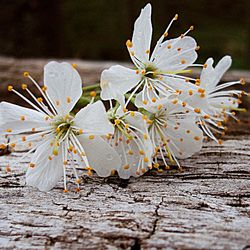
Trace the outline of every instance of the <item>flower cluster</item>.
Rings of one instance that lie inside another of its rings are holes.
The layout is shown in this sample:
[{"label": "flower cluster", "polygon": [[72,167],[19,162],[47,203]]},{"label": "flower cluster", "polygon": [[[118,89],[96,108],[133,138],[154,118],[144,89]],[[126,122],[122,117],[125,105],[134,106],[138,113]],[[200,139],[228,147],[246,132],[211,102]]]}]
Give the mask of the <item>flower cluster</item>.
[{"label": "flower cluster", "polygon": [[[167,39],[171,25],[178,19],[178,14],[174,17],[151,52],[152,29],[151,18],[151,5],[147,4],[136,21],[132,38],[125,43],[135,68],[131,69],[123,66],[117,65],[102,71],[100,85],[88,88],[93,90],[100,88],[100,98],[110,106],[107,111],[101,100],[96,101],[96,91],[87,92],[90,99],[83,95],[81,78],[73,65],[66,63],[49,62],[44,69],[44,85],[40,86],[27,71],[24,74],[38,90],[40,97],[36,97],[26,83],[21,86],[26,95],[22,94],[12,86],[7,87],[9,91],[16,94],[32,107],[31,109],[4,102],[0,103],[0,137],[9,136],[10,142],[0,145],[2,149],[9,147],[14,148],[18,145],[26,145],[29,149],[20,160],[30,154],[31,158],[26,175],[27,184],[38,188],[43,191],[47,191],[54,187],[60,179],[64,177],[64,191],[67,192],[67,167],[71,168],[74,174],[78,192],[80,182],[79,169],[83,170],[90,176],[94,170],[100,177],[106,177],[117,171],[121,178],[127,179],[132,176],[137,177],[153,168],[158,169],[163,166],[168,169],[172,163],[180,167],[178,159],[185,159],[200,151],[204,138],[208,136],[220,144],[221,140],[215,137],[214,132],[223,134],[226,129],[225,124],[230,116],[235,118],[235,111],[243,110],[238,107],[241,95],[247,93],[243,91],[225,88],[238,84],[245,84],[244,80],[219,84],[221,78],[231,65],[231,59],[228,55],[221,59],[217,66],[213,68],[213,59],[209,58],[203,65],[195,64],[199,47],[194,39],[188,35],[189,31],[193,30],[193,26],[178,37],[173,39]],[[187,76],[190,71],[189,67],[202,67],[200,79],[194,79]],[[77,113],[73,112],[76,103],[83,98],[90,100]]]}]

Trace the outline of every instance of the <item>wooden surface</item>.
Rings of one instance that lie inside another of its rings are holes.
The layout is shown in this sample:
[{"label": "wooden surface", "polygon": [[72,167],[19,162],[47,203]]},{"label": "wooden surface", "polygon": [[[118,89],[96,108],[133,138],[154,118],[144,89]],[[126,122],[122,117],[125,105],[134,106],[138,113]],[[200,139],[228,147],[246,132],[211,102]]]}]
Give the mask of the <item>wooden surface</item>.
[{"label": "wooden surface", "polygon": [[[62,193],[63,182],[57,184],[55,189],[47,193],[43,193],[25,185],[25,174],[28,158],[18,164],[14,164],[24,149],[19,148],[18,152],[0,158],[0,249],[250,249],[250,124],[249,113],[241,113],[241,125],[234,122],[229,123],[229,130],[224,139],[223,145],[217,145],[211,141],[204,144],[202,151],[191,158],[181,162],[184,172],[166,171],[161,174],[151,172],[138,179],[133,178],[127,183],[115,177],[104,179],[93,177],[82,176],[81,193],[74,193],[74,183],[69,184],[70,192],[66,194]],[[12,172],[6,172],[7,165],[11,166]]]}]

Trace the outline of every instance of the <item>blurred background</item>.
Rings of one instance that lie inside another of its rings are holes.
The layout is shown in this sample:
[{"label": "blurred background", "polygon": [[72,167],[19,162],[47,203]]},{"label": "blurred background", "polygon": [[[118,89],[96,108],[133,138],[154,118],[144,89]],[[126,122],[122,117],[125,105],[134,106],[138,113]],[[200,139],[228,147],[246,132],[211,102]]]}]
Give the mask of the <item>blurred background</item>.
[{"label": "blurred background", "polygon": [[131,38],[134,22],[143,6],[149,1],[153,6],[153,20],[154,34],[153,41],[157,40],[164,30],[175,13],[179,13],[179,20],[175,22],[170,31],[170,37],[176,37],[188,29],[193,24],[195,29],[191,34],[197,41],[201,48],[199,52],[199,63],[203,63],[207,57],[212,56],[217,60],[225,54],[230,54],[233,58],[233,68],[250,69],[250,12],[250,0],[174,0],[154,0],[150,1],[138,0],[41,0],[0,0],[0,55],[21,58],[77,58],[87,60],[111,60],[128,61],[129,57],[125,45],[126,40]]}]

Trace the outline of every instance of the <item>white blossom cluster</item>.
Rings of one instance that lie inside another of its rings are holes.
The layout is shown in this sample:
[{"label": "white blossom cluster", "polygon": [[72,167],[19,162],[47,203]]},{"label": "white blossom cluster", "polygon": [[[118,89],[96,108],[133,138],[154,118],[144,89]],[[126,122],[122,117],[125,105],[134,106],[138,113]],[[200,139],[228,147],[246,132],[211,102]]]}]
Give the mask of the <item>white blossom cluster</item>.
[{"label": "white blossom cluster", "polygon": [[[30,105],[32,109],[5,102],[0,103],[0,136],[9,136],[10,142],[0,145],[1,150],[8,146],[15,149],[16,145],[25,145],[29,147],[29,151],[23,154],[21,160],[31,154],[31,159],[26,175],[27,184],[36,187],[42,191],[47,191],[53,188],[60,179],[64,177],[64,191],[67,192],[67,168],[72,168],[78,192],[80,182],[79,169],[83,169],[90,176],[94,170],[100,177],[106,177],[117,171],[120,178],[127,179],[133,176],[137,178],[152,168],[159,169],[160,165],[168,169],[170,164],[180,166],[178,159],[185,159],[200,151],[205,137],[209,137],[220,144],[221,140],[215,137],[214,132],[223,134],[226,129],[225,124],[230,116],[235,118],[235,111],[241,111],[238,107],[241,95],[246,93],[240,90],[224,89],[237,84],[245,84],[244,80],[219,84],[221,78],[231,65],[231,56],[224,56],[214,68],[213,59],[209,58],[203,65],[196,64],[198,46],[194,38],[188,35],[189,31],[194,30],[192,26],[184,33],[177,38],[167,39],[171,25],[178,19],[178,14],[174,17],[151,52],[152,29],[151,18],[151,5],[147,4],[142,10],[134,25],[134,29],[132,39],[125,42],[134,65],[133,69],[118,65],[114,66],[102,72],[100,84],[100,98],[94,91],[90,92],[91,98],[88,104],[83,107],[75,115],[72,111],[78,101],[83,95],[82,81],[75,67],[67,63],[49,62],[44,68],[44,85],[40,86],[27,71],[23,75],[29,78],[38,90],[41,96],[37,98],[27,84],[22,84],[22,88],[26,95],[19,92],[13,86],[9,86],[8,90],[16,94]],[[189,67],[203,67],[199,80],[188,77],[190,71]],[[109,110],[105,108],[102,100],[109,104]]]}]

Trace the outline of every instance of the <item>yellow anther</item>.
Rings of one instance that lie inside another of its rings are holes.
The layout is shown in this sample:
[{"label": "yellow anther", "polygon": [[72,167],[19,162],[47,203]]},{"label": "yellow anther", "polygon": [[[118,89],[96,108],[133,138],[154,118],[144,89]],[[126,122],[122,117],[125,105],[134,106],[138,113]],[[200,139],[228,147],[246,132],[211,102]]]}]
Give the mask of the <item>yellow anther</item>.
[{"label": "yellow anther", "polygon": [[144,151],[143,150],[139,150],[139,154],[142,155],[144,155]]},{"label": "yellow anther", "polygon": [[28,73],[27,71],[23,73],[24,78],[25,77],[29,77],[30,73],[29,75],[29,71]]},{"label": "yellow anther", "polygon": [[65,165],[69,164],[68,163],[68,161],[66,160],[62,163]]},{"label": "yellow anther", "polygon": [[206,90],[202,88],[198,88],[198,92],[200,93],[204,93],[205,91]]},{"label": "yellow anther", "polygon": [[146,163],[149,161],[147,157],[145,157],[144,160],[145,164]]},{"label": "yellow anther", "polygon": [[146,134],[144,134],[144,139],[147,140],[148,139],[148,135]]},{"label": "yellow anther", "polygon": [[198,51],[200,48],[200,46],[196,46],[195,50]]},{"label": "yellow anther", "polygon": [[172,102],[173,104],[177,104],[178,102],[177,98],[176,100],[175,98]]},{"label": "yellow anther", "polygon": [[12,132],[12,129],[6,129],[5,132],[10,133]]},{"label": "yellow anther", "polygon": [[44,118],[46,122],[47,121],[49,120],[49,116],[47,116]]},{"label": "yellow anther", "polygon": [[78,177],[76,180],[77,185],[78,183],[79,185],[81,181]]},{"label": "yellow anther", "polygon": [[141,170],[142,173],[145,173],[146,171],[145,167],[144,169],[143,167]]},{"label": "yellow anther", "polygon": [[246,83],[244,79],[243,78],[241,79],[240,80],[241,85],[245,85]]},{"label": "yellow anther", "polygon": [[78,132],[79,135],[83,134],[83,129],[79,129]]},{"label": "yellow anther", "polygon": [[194,30],[194,26],[190,26],[189,30],[190,28],[190,31]]},{"label": "yellow anther", "polygon": [[66,193],[69,191],[66,189],[64,189],[63,192]]},{"label": "yellow anther", "polygon": [[183,142],[185,140],[182,138],[180,138],[180,142]]},{"label": "yellow anther", "polygon": [[128,153],[129,155],[133,155],[133,151],[131,150],[129,150]]},{"label": "yellow anther", "polygon": [[41,103],[42,101],[43,103],[43,98],[39,97],[38,99],[37,97],[37,101]]},{"label": "yellow anther", "polygon": [[154,96],[151,100],[152,102],[156,102],[156,98]]},{"label": "yellow anther", "polygon": [[56,100],[56,105],[59,106],[60,105],[60,101],[58,100]]},{"label": "yellow anther", "polygon": [[157,107],[158,111],[159,110],[164,106],[161,104],[159,104]]},{"label": "yellow anther", "polygon": [[172,47],[172,45],[170,44],[166,47],[169,49],[173,48]]},{"label": "yellow anther", "polygon": [[141,72],[142,75],[145,75],[146,71],[144,68]]},{"label": "yellow anther", "polygon": [[91,170],[88,170],[88,174],[87,172],[88,176],[92,176],[93,175]]},{"label": "yellow anther", "polygon": [[95,136],[93,135],[89,135],[89,139],[91,140],[95,138]]},{"label": "yellow anther", "polygon": [[207,68],[207,64],[205,64],[204,63],[203,68]]},{"label": "yellow anther", "polygon": [[133,118],[135,116],[135,112],[134,111],[130,111],[130,114]]},{"label": "yellow anther", "polygon": [[128,170],[130,166],[131,165],[127,164],[122,167],[126,170]]},{"label": "yellow anther", "polygon": [[174,20],[177,20],[179,16],[178,14],[175,14]]},{"label": "yellow anther", "polygon": [[210,119],[210,115],[206,114],[204,115],[204,119]]},{"label": "yellow anther", "polygon": [[16,146],[16,144],[15,143],[11,143],[10,146],[10,147],[15,148]]},{"label": "yellow anther", "polygon": [[52,156],[48,156],[48,159],[51,160],[53,159]]},{"label": "yellow anther", "polygon": [[152,123],[153,125],[153,121],[149,119],[147,120],[147,124],[151,125]]},{"label": "yellow anther", "polygon": [[5,169],[5,171],[8,172],[6,173],[11,172],[11,170],[10,166],[7,166]]},{"label": "yellow anther", "polygon": [[136,73],[137,74],[141,73],[140,72],[137,68]]},{"label": "yellow anther", "polygon": [[72,63],[72,66],[75,70],[77,68],[77,64],[76,63]]},{"label": "yellow anther", "polygon": [[142,117],[143,120],[147,120],[148,119],[147,115],[143,114]]},{"label": "yellow anther", "polygon": [[186,130],[186,133],[190,134],[188,133],[192,132],[190,130]]},{"label": "yellow anther", "polygon": [[154,163],[153,166],[153,167],[157,169],[158,167],[159,169],[159,164],[158,163]]},{"label": "yellow anther", "polygon": [[90,94],[91,97],[96,97],[97,94],[96,91],[91,91]]},{"label": "yellow anther", "polygon": [[181,64],[185,64],[186,62],[186,60],[182,59],[181,62]]},{"label": "yellow anther", "polygon": [[9,85],[8,87],[8,91],[12,91],[13,90],[13,86]]},{"label": "yellow anther", "polygon": [[143,104],[146,105],[147,105],[147,100],[143,100]]},{"label": "yellow anther", "polygon": [[125,128],[128,129],[129,128],[129,124],[125,124]]},{"label": "yellow anther", "polygon": [[220,138],[218,141],[219,146],[220,144],[221,146],[223,142]]},{"label": "yellow anther", "polygon": [[34,168],[35,166],[35,164],[34,163],[30,163],[29,166],[30,168]]},{"label": "yellow anther", "polygon": [[130,55],[133,56],[136,54],[132,51],[130,51]]},{"label": "yellow anther", "polygon": [[128,48],[132,48],[133,46],[132,42],[130,41],[132,40],[128,40],[126,41],[126,45]]},{"label": "yellow anther", "polygon": [[199,136],[195,136],[194,139],[198,141],[200,140],[200,137]]},{"label": "yellow anther", "polygon": [[71,103],[71,98],[69,97],[66,98],[67,103]]},{"label": "yellow anther", "polygon": [[188,91],[189,95],[193,95],[193,91],[191,90]]},{"label": "yellow anther", "polygon": [[119,125],[121,122],[121,120],[120,119],[116,119],[115,121],[115,125]]},{"label": "yellow anther", "polygon": [[24,91],[25,90],[27,89],[27,85],[26,84],[22,84],[21,87]]},{"label": "yellow anther", "polygon": [[150,53],[150,52],[149,48],[148,50],[145,51],[147,55],[148,54]]},{"label": "yellow anther", "polygon": [[199,114],[200,112],[201,114],[201,110],[199,108],[195,108],[194,111],[195,112]]},{"label": "yellow anther", "polygon": [[127,108],[123,108],[123,112],[125,113],[129,111],[128,110]]},{"label": "yellow anther", "polygon": [[56,131],[56,133],[59,133],[61,131],[59,126],[58,128],[57,126]]},{"label": "yellow anther", "polygon": [[53,151],[53,155],[57,156],[58,154],[58,149],[55,148]]},{"label": "yellow anther", "polygon": [[4,144],[0,144],[0,149],[2,150],[6,149],[7,146]]},{"label": "yellow anther", "polygon": [[168,32],[166,32],[162,35],[166,38],[168,36]]},{"label": "yellow anther", "polygon": [[75,190],[76,192],[80,192],[80,188],[78,186]]},{"label": "yellow anther", "polygon": [[25,121],[25,116],[21,115],[23,116],[20,116],[20,120],[23,121]]},{"label": "yellow anther", "polygon": [[177,51],[180,52],[181,50],[181,48],[177,48]]},{"label": "yellow anther", "polygon": [[182,106],[185,107],[187,105],[186,102],[182,102]]},{"label": "yellow anther", "polygon": [[202,92],[200,95],[201,98],[204,98],[205,96],[204,92],[203,94]]},{"label": "yellow anther", "polygon": [[44,92],[47,90],[47,86],[43,86],[42,89]]}]

